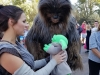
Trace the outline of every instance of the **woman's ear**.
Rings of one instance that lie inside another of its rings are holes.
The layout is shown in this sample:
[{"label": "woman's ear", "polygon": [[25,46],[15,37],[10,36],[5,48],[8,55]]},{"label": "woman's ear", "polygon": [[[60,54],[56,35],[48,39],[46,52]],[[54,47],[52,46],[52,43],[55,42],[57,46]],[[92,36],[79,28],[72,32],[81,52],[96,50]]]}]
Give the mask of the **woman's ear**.
[{"label": "woman's ear", "polygon": [[8,22],[8,26],[13,26],[15,22],[12,18],[9,18]]}]

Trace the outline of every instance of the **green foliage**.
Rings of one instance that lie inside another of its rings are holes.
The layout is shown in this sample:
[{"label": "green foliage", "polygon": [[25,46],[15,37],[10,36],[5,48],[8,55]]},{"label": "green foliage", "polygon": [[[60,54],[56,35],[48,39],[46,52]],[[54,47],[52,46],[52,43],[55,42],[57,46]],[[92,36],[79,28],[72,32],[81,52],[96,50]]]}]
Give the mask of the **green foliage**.
[{"label": "green foliage", "polygon": [[[99,20],[100,10],[100,9],[95,9],[97,8],[95,7],[100,8],[100,4],[97,4],[99,3],[94,0],[78,0],[78,1],[74,7],[74,14],[76,17],[77,21],[81,24],[84,20],[87,21],[87,22],[93,24],[91,23],[95,21],[93,20]],[[98,13],[98,17],[94,17],[91,16],[95,16],[95,13],[97,13],[96,16],[97,16]]]},{"label": "green foliage", "polygon": [[79,3],[82,4],[86,2],[86,0],[78,0]]},{"label": "green foliage", "polygon": [[24,3],[25,2],[27,1],[25,0],[12,0],[13,5],[20,5]]},{"label": "green foliage", "polygon": [[93,0],[93,1],[98,3],[99,4],[100,4],[100,0]]},{"label": "green foliage", "polygon": [[0,0],[0,4],[4,5],[8,5],[11,4],[11,0]]},{"label": "green foliage", "polygon": [[100,17],[100,4],[97,5],[99,8],[98,10],[95,11],[98,13],[99,17]]},{"label": "green foliage", "polygon": [[30,28],[33,22],[33,20],[36,15],[38,11],[37,7],[38,5],[38,0],[0,0],[0,4],[6,5],[10,5],[8,4],[13,5],[14,5],[19,7],[23,9],[26,15],[27,20],[28,24],[29,22]]},{"label": "green foliage", "polygon": [[13,4],[18,6],[23,9],[26,15],[27,20],[30,25],[31,26],[33,22],[33,20],[37,13],[37,8],[38,0],[29,0],[31,1],[27,0],[12,0],[12,2]]}]

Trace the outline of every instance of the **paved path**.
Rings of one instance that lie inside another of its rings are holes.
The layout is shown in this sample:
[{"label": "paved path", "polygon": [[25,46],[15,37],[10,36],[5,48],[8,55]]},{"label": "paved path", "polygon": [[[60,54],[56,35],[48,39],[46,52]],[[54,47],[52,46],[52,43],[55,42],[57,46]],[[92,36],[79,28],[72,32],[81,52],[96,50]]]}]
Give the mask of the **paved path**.
[{"label": "paved path", "polygon": [[80,54],[82,58],[83,66],[83,70],[82,71],[78,70],[75,71],[71,74],[74,75],[89,75],[88,60],[88,53],[85,53],[86,49],[85,51],[83,47],[81,49],[81,53]]}]

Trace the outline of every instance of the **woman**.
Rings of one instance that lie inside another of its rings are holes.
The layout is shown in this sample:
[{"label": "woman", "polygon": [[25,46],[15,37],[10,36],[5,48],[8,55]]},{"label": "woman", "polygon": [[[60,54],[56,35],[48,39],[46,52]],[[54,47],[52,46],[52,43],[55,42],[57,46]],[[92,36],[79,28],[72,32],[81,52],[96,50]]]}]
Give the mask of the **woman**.
[{"label": "woman", "polygon": [[[62,62],[63,62],[66,57],[66,56],[63,52],[59,52],[58,54],[53,56],[51,60],[48,62],[48,60],[47,59],[43,59],[35,61],[34,62],[34,57],[28,52],[29,51],[25,49],[23,45],[22,45],[18,42],[16,40],[18,36],[20,36],[24,35],[24,29],[27,23],[26,22],[26,17],[22,9],[19,8],[15,6],[10,5],[6,6],[4,6],[0,5],[0,31],[3,32],[4,32],[4,34],[0,42],[0,74],[3,75],[49,75],[52,70],[53,70],[56,65],[61,63]],[[33,71],[39,68],[41,68],[40,70],[36,71]],[[48,63],[47,65],[47,61]],[[40,67],[44,67],[42,68]]]},{"label": "woman", "polygon": [[99,75],[100,67],[100,26],[99,24],[98,31],[91,34],[89,42],[89,47],[90,49],[89,54],[89,58],[88,56],[89,60],[89,75]]},{"label": "woman", "polygon": [[86,47],[87,51],[85,52],[89,52],[89,40],[91,33],[91,27],[92,26],[88,25],[86,27],[87,36],[86,37]]},{"label": "woman", "polygon": [[81,39],[82,45],[84,45],[86,37],[86,22],[84,21],[81,26],[82,30],[81,35]]}]

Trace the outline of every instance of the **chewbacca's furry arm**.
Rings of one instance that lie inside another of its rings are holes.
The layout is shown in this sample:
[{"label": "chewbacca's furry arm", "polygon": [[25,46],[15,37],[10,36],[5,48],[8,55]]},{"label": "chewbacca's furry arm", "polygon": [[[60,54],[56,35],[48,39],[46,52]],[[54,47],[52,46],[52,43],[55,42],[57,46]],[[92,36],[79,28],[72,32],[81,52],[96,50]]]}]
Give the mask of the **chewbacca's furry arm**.
[{"label": "chewbacca's furry arm", "polygon": [[81,49],[80,37],[79,36],[75,27],[76,27],[76,23],[75,18],[71,16],[69,23],[68,27],[69,25],[68,29],[69,27],[67,34],[66,35],[68,38],[69,42],[67,51],[68,53],[68,58],[69,56],[68,61],[68,63],[72,69],[73,70],[75,70],[79,68],[82,69],[83,67],[82,68],[82,63],[81,58],[79,52]]}]

